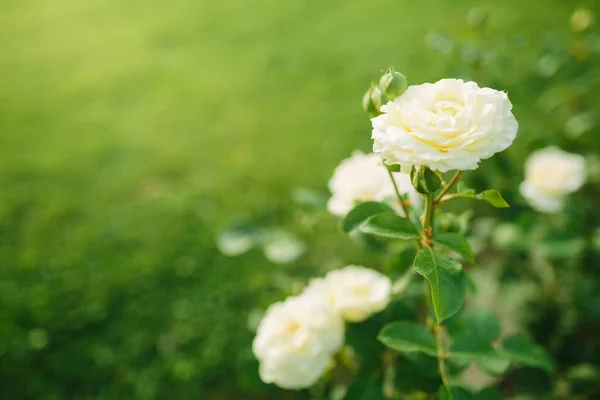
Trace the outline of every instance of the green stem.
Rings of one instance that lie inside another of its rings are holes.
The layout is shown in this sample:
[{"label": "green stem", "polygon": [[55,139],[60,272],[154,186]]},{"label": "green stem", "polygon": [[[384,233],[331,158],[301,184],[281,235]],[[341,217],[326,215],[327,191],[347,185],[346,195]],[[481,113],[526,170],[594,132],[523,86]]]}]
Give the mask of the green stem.
[{"label": "green stem", "polygon": [[399,190],[396,182],[394,178],[393,174],[388,168],[384,166],[386,169],[393,185],[395,192],[401,207],[405,214],[406,218],[410,220],[410,215],[404,199]]},{"label": "green stem", "polygon": [[[405,201],[399,190],[396,182],[392,172],[384,165],[384,167],[386,170],[389,176],[394,188],[398,201],[400,204],[407,220],[414,224],[410,217],[409,211],[405,203]],[[415,243],[417,247],[417,249],[421,249],[422,247],[421,242],[417,239],[415,239]]]},{"label": "green stem", "polygon": [[451,180],[448,184],[444,186],[443,190],[435,197],[435,203],[439,203],[442,198],[454,185],[460,178],[462,174],[462,171],[458,170],[455,174]]},{"label": "green stem", "polygon": [[[424,247],[431,247],[433,244],[433,228],[436,202],[433,194],[427,194],[425,197],[425,207],[423,217],[422,231],[421,234]],[[445,359],[446,357],[442,339],[442,333],[443,329],[437,320],[433,325],[433,329],[436,339],[438,363],[442,381],[448,393],[448,399],[452,400],[452,396],[448,379],[448,374],[445,363]],[[430,308],[432,307],[431,296],[431,287],[428,281],[426,284],[426,301]]]}]

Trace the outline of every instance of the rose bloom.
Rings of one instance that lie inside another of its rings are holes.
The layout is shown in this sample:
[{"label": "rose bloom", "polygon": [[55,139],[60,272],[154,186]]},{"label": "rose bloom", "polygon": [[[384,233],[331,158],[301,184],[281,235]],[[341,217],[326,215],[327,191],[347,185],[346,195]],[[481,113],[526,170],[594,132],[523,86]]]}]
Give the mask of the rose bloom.
[{"label": "rose bloom", "polygon": [[532,153],[526,161],[525,170],[525,179],[520,186],[520,192],[533,208],[541,212],[550,213],[558,213],[564,208],[566,196],[582,187],[587,177],[585,160],[582,156],[566,152],[554,146],[550,146]]},{"label": "rose bloom", "polygon": [[518,124],[511,111],[512,105],[505,93],[488,88],[480,88],[475,82],[465,82],[459,79],[443,79],[434,84],[427,83],[409,87],[403,95],[381,107],[382,114],[372,119],[373,151],[382,155],[388,165],[397,164],[404,166],[427,166],[433,170],[444,172],[451,170],[475,170],[481,160],[488,158],[510,146],[517,135]]},{"label": "rose bloom", "polygon": [[[356,150],[352,156],[342,161],[335,170],[333,175],[329,181],[329,188],[332,194],[327,206],[329,211],[334,215],[345,216],[358,202],[371,201],[382,201],[387,198],[395,196],[394,186],[379,155],[371,153],[367,155]],[[407,194],[411,202],[418,204],[421,200],[411,183],[408,174],[398,172],[392,173],[401,194]],[[404,216],[401,209],[397,211]]]},{"label": "rose bloom", "polygon": [[321,298],[305,295],[288,298],[284,301],[273,304],[269,307],[257,330],[257,334],[253,343],[253,351],[260,363],[259,372],[261,379],[267,383],[273,383],[280,387],[287,389],[297,389],[309,387],[315,384],[328,367],[331,357],[343,345],[344,335],[344,327],[343,320]]},{"label": "rose bloom", "polygon": [[392,281],[386,276],[374,270],[362,266],[350,265],[342,269],[330,271],[323,279],[314,279],[305,290],[306,294],[320,296],[328,301],[331,305],[347,322],[360,322],[366,320],[369,316],[382,310],[390,303]]}]

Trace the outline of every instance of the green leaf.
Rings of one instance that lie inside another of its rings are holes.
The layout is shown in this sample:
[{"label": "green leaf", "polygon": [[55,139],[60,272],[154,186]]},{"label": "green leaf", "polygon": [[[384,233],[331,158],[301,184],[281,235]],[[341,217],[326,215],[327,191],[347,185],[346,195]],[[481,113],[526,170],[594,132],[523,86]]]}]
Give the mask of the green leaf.
[{"label": "green leaf", "polygon": [[394,213],[381,213],[373,216],[366,220],[359,228],[361,232],[383,237],[397,239],[408,239],[419,238],[419,234],[416,227],[407,219],[399,216]]},{"label": "green leaf", "polygon": [[498,389],[492,387],[488,387],[480,392],[473,396],[473,400],[503,400],[503,396],[502,395],[498,390]]},{"label": "green leaf", "polygon": [[479,366],[481,370],[489,375],[494,376],[500,376],[504,375],[510,366],[511,362],[507,359],[496,358],[498,359],[490,358],[484,358],[477,361],[477,365]]},{"label": "green leaf", "polygon": [[510,207],[509,205],[503,198],[499,191],[495,189],[488,189],[478,194],[477,195],[473,189],[467,188],[459,183],[457,190],[457,192],[453,195],[459,197],[472,198],[486,201],[496,208],[505,208]]},{"label": "green leaf", "polygon": [[419,324],[410,322],[395,322],[385,326],[379,333],[378,338],[384,345],[395,350],[403,352],[422,352],[432,356],[437,356],[437,345],[434,336],[423,326]]},{"label": "green leaf", "polygon": [[467,195],[471,194],[475,195],[475,190],[467,187],[462,180],[457,183],[457,194],[462,194]]},{"label": "green leaf", "polygon": [[499,358],[492,346],[490,342],[478,337],[472,332],[467,332],[454,339],[450,349],[450,357],[460,359],[472,361],[484,359],[497,359]]},{"label": "green leaf", "polygon": [[467,259],[470,263],[475,263],[474,255],[472,250],[469,244],[465,238],[461,234],[457,233],[443,233],[435,235],[435,242],[443,245],[458,253]]},{"label": "green leaf", "polygon": [[349,387],[344,399],[345,400],[386,400],[383,392],[382,383],[374,379],[368,374],[360,374]]},{"label": "green leaf", "polygon": [[448,389],[444,386],[440,386],[438,394],[440,400],[450,400],[448,399],[457,400],[473,400],[473,396],[471,392],[470,392],[464,388],[456,386],[451,386],[450,388],[451,394],[451,398],[448,394]]},{"label": "green leaf", "polygon": [[385,212],[393,212],[393,210],[388,204],[377,202],[365,202],[359,204],[350,211],[345,217],[342,222],[342,230],[347,233],[353,231],[361,224],[373,215]]},{"label": "green leaf", "polygon": [[520,334],[516,334],[505,339],[500,354],[516,363],[518,363],[526,366],[542,368],[550,374],[553,370],[554,366],[552,360],[543,347],[533,343]]},{"label": "green leaf", "polygon": [[489,342],[496,340],[500,334],[501,330],[501,326],[499,321],[494,313],[485,309],[479,309],[473,309],[469,311],[465,318],[465,324],[477,337]]},{"label": "green leaf", "polygon": [[510,207],[509,205],[503,198],[499,191],[495,189],[489,189],[491,190],[486,190],[476,195],[476,199],[485,200],[493,206],[497,208],[506,208]]},{"label": "green leaf", "polygon": [[466,290],[467,282],[466,275],[460,263],[448,256],[435,252],[430,248],[426,248],[419,251],[415,259],[414,266],[417,272],[428,280],[431,287],[432,300],[436,317],[440,321],[447,319],[459,311],[463,304]]}]

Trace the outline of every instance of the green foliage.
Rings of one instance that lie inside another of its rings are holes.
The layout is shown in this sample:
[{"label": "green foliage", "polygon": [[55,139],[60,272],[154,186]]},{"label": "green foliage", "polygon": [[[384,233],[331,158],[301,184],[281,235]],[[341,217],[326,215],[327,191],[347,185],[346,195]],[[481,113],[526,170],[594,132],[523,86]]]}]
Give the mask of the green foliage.
[{"label": "green foliage", "polygon": [[389,212],[393,212],[393,209],[385,203],[375,202],[363,202],[358,205],[349,212],[342,220],[342,230],[347,233],[351,232],[359,227],[365,221],[376,214]]},{"label": "green foliage", "polygon": [[392,239],[403,239],[405,240],[419,238],[419,234],[416,228],[411,221],[394,213],[381,213],[368,218],[359,228],[359,230],[364,233]]},{"label": "green foliage", "polygon": [[433,356],[437,356],[437,348],[436,341],[432,334],[423,325],[409,322],[396,322],[389,325],[385,326],[379,334],[378,338],[382,343],[391,348],[403,352],[421,352]]},{"label": "green foliage", "polygon": [[466,290],[467,282],[466,276],[462,265],[450,257],[436,252],[430,248],[425,248],[418,252],[414,262],[414,267],[419,274],[426,278],[429,283],[431,290],[431,297],[436,317],[440,321],[446,320],[459,311],[463,304]]},{"label": "green foliage", "polygon": [[462,234],[456,233],[443,233],[439,234],[436,234],[434,238],[435,242],[444,246],[445,246],[461,255],[471,263],[475,263],[475,260],[473,252],[469,244]]}]

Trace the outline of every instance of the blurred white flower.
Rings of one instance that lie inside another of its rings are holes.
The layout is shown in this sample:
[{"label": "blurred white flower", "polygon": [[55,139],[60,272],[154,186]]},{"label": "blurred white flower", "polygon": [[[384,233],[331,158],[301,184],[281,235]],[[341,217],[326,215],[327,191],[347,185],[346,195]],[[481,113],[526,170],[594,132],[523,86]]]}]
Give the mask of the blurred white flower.
[{"label": "blurred white flower", "polygon": [[488,88],[480,88],[476,83],[455,79],[444,79],[432,84],[428,83],[409,87],[404,94],[381,108],[383,114],[372,119],[374,144],[373,149],[375,153],[380,153],[388,164],[427,166],[433,170],[444,172],[451,170],[471,170],[477,168],[479,162],[505,149],[511,145],[516,136],[518,124],[512,112],[512,105],[505,93]]},{"label": "blurred white flower", "polygon": [[520,192],[533,208],[541,212],[550,213],[558,213],[564,208],[566,196],[578,190],[586,182],[587,174],[585,160],[582,156],[566,152],[554,146],[550,146],[532,153],[526,161],[525,172],[525,179],[520,186]]},{"label": "blurred white flower", "polygon": [[[356,150],[352,156],[342,161],[335,170],[333,175],[329,181],[329,188],[332,194],[327,206],[329,211],[334,215],[345,216],[359,201],[382,201],[386,198],[395,196],[394,188],[379,155],[371,153],[367,155]],[[401,172],[397,172],[392,174],[401,194],[408,194],[409,201],[419,204],[420,197],[411,184],[409,175]],[[401,209],[397,211],[404,216]]]},{"label": "blurred white flower", "polygon": [[309,387],[315,384],[328,367],[331,357],[343,345],[344,335],[344,327],[343,320],[320,298],[307,295],[290,297],[284,301],[276,303],[270,306],[258,327],[256,336],[253,343],[253,351],[260,363],[259,373],[262,380],[267,383],[273,383],[280,387],[287,389],[297,389]]},{"label": "blurred white flower", "polygon": [[313,280],[305,290],[304,294],[318,296],[327,300],[331,305],[346,321],[353,322],[363,321],[373,314],[382,310],[390,303],[392,281],[386,276],[374,270],[360,266],[350,265],[341,269],[331,271],[323,278]]}]

